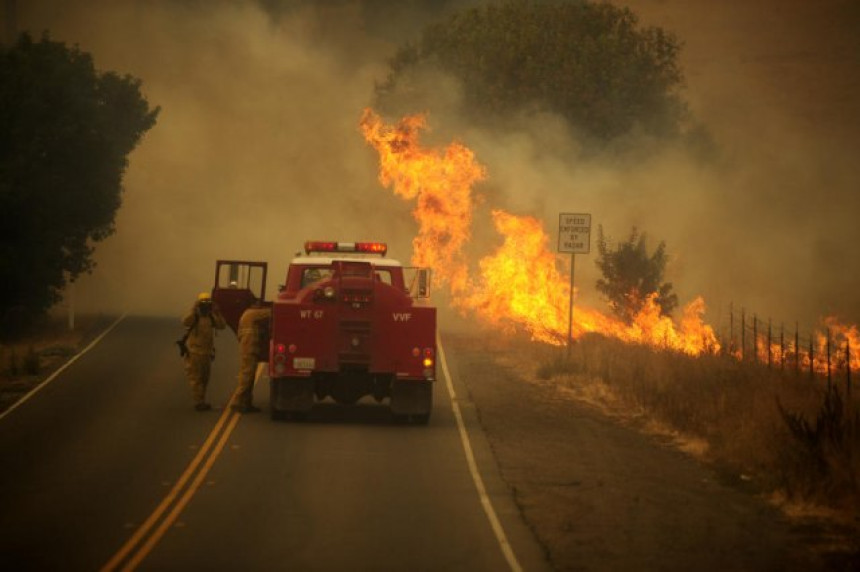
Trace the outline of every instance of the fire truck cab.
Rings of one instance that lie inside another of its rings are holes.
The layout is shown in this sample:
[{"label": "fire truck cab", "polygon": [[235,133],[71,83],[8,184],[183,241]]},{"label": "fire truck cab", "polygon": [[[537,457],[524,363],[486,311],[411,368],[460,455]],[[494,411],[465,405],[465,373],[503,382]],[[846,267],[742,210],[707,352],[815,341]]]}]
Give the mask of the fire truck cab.
[{"label": "fire truck cab", "polygon": [[[394,418],[427,424],[432,408],[432,395],[436,372],[436,309],[429,302],[430,269],[405,267],[395,260],[386,258],[387,245],[377,242],[359,242],[307,241],[302,255],[297,255],[290,263],[285,281],[271,306],[269,355],[259,357],[268,362],[271,416],[276,419],[291,414],[302,416],[311,410],[314,403],[330,398],[339,404],[352,404],[369,395],[379,402],[388,399]],[[228,320],[242,315],[237,306],[248,306],[263,295],[241,293],[242,288],[216,285],[213,295]],[[244,268],[262,270],[265,285],[265,263],[244,262]],[[230,274],[216,269],[216,276]]]}]

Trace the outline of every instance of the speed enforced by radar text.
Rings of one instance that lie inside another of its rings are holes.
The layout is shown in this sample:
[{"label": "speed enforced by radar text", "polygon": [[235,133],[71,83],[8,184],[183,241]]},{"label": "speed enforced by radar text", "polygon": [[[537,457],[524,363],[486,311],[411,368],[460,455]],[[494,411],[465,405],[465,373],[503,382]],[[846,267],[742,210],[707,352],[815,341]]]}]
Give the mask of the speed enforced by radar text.
[{"label": "speed enforced by radar text", "polygon": [[590,238],[591,218],[591,214],[583,214],[561,213],[559,217],[558,252],[586,254],[590,252]]}]

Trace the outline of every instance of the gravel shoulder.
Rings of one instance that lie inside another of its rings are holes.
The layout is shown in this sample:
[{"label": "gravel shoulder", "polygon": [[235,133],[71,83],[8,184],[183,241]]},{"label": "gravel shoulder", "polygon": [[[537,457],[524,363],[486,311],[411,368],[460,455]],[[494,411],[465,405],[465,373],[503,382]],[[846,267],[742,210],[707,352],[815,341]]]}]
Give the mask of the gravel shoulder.
[{"label": "gravel shoulder", "polygon": [[674,440],[647,433],[641,420],[612,418],[552,381],[541,382],[517,363],[515,344],[462,333],[444,333],[444,340],[470,393],[503,478],[511,490],[525,520],[545,550],[554,569],[561,570],[848,570],[857,565],[856,557],[839,552],[840,532],[810,519],[790,519],[755,492],[742,478],[718,470],[681,451]]}]

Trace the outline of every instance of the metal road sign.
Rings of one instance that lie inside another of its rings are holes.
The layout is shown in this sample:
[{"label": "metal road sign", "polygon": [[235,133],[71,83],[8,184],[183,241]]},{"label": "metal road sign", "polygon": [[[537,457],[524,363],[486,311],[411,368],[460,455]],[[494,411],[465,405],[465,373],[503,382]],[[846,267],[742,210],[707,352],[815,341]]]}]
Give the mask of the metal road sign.
[{"label": "metal road sign", "polygon": [[559,218],[558,251],[563,253],[582,254],[587,254],[590,250],[590,242],[591,214],[582,214],[560,213]]}]

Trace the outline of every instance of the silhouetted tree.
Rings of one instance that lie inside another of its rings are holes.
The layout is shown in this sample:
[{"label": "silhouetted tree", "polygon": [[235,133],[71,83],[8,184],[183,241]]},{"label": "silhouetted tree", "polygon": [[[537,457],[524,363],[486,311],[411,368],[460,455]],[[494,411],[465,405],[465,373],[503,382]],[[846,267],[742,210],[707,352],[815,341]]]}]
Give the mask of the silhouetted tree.
[{"label": "silhouetted tree", "polygon": [[664,315],[670,315],[678,303],[677,296],[672,291],[672,283],[662,282],[667,260],[664,241],[660,243],[652,254],[648,254],[646,244],[646,235],[634,227],[628,239],[612,248],[607,244],[602,225],[598,225],[597,256],[596,264],[604,277],[597,280],[596,287],[606,298],[614,313],[622,319],[628,322],[640,311],[648,295],[657,293],[656,301]]},{"label": "silhouetted tree", "polygon": [[127,75],[96,72],[90,55],[50,39],[46,33],[38,43],[25,33],[14,45],[0,48],[0,325],[0,334],[8,334],[32,321],[58,301],[67,281],[93,269],[93,245],[114,233],[114,217],[121,202],[122,178],[127,165],[127,158],[145,132],[155,124],[158,108],[152,110],[140,92],[140,81]]},{"label": "silhouetted tree", "polygon": [[491,4],[460,11],[443,22],[426,27],[419,42],[401,47],[391,61],[388,79],[377,87],[377,103],[383,111],[415,112],[402,107],[422,97],[419,78],[424,70],[438,68],[458,78],[463,86],[465,104],[472,116],[499,117],[525,107],[547,108],[564,115],[575,128],[603,142],[637,129],[656,136],[678,135],[688,113],[679,93],[683,77],[676,60],[681,46],[674,36],[657,27],[640,28],[632,11],[605,3],[551,0],[540,2],[515,0],[499,4]]}]

